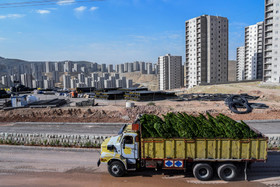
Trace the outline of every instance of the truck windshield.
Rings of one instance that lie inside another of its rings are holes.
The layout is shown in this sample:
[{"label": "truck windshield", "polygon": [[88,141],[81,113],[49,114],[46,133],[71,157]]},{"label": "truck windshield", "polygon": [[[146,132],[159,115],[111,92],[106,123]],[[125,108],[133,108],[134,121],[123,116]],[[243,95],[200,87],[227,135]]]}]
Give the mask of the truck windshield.
[{"label": "truck windshield", "polygon": [[125,125],[127,124],[123,125],[118,133],[118,135],[122,134],[125,129],[127,125]]}]

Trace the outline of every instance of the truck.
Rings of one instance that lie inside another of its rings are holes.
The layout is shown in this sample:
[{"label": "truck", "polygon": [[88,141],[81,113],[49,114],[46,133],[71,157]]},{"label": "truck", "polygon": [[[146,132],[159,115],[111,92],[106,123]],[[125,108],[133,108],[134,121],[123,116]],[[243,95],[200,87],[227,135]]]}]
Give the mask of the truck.
[{"label": "truck", "polygon": [[102,163],[107,163],[108,171],[113,177],[122,177],[128,172],[136,171],[140,169],[153,168],[156,170],[161,169],[192,171],[193,175],[199,180],[205,181],[213,179],[214,174],[217,174],[221,180],[227,181],[231,181],[235,179],[240,171],[244,171],[245,176],[245,180],[247,180],[246,172],[251,163],[258,162],[266,162],[267,158],[267,144],[268,138],[263,135],[256,138],[241,139],[225,138],[195,138],[191,139],[183,138],[144,138],[141,136],[142,126],[139,119],[133,123],[124,125],[120,130],[117,136],[112,137],[105,139],[101,146],[101,154],[97,164],[98,166]]}]

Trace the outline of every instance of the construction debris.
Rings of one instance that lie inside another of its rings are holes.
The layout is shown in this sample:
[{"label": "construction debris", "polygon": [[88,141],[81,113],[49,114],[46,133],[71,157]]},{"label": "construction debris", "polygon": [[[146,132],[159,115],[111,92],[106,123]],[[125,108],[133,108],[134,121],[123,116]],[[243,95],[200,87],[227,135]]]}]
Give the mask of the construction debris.
[{"label": "construction debris", "polygon": [[0,99],[0,109],[2,109],[6,107],[10,107],[11,105],[11,100],[6,98],[7,99]]},{"label": "construction debris", "polygon": [[[184,101],[195,101],[193,100],[202,101],[225,101],[225,99],[230,97],[234,95],[232,94],[219,94],[221,93],[216,94],[200,93],[193,93],[191,94],[185,94],[180,96],[180,98]],[[256,100],[260,97],[256,96],[251,96],[247,94],[240,94],[240,96],[241,96],[248,100]]]},{"label": "construction debris", "polygon": [[30,108],[38,108],[57,107],[61,106],[67,103],[68,102],[64,99],[53,99],[51,100],[42,100],[31,103],[29,105]]},{"label": "construction debris", "polygon": [[95,106],[95,100],[94,99],[90,99],[86,101],[77,102],[76,105],[76,106],[80,107],[89,106]]},{"label": "construction debris", "polygon": [[175,92],[171,92],[157,91],[130,91],[132,92],[128,92],[124,95],[126,100],[141,101],[154,101],[158,100],[171,99],[176,97]]},{"label": "construction debris", "polygon": [[0,98],[10,98],[11,94],[9,94],[4,90],[0,90]]},{"label": "construction debris", "polygon": [[266,105],[261,103],[248,103],[248,101],[246,97],[242,95],[232,95],[225,99],[225,103],[229,108],[231,111],[237,114],[246,114],[252,112],[253,109],[263,109],[270,108]]},{"label": "construction debris", "polygon": [[114,100],[119,100],[124,99],[124,93],[126,92],[122,91],[111,91],[107,92],[97,92],[95,96],[96,99]]}]

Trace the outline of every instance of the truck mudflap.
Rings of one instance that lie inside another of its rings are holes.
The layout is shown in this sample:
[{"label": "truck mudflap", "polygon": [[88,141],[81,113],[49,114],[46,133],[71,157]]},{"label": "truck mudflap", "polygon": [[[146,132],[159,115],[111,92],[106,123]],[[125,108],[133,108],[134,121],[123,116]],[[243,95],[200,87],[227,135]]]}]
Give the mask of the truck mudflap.
[{"label": "truck mudflap", "polygon": [[100,158],[97,163],[98,168],[99,167],[101,163]]}]

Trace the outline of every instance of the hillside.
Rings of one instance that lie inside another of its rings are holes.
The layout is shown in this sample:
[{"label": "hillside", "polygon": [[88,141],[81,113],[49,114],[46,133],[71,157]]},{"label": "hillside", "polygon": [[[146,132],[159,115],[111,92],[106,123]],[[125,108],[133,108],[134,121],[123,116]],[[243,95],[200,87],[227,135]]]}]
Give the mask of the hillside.
[{"label": "hillside", "polygon": [[156,75],[152,74],[148,75],[149,74],[142,74],[139,72],[135,72],[131,73],[122,73],[121,75],[126,77],[127,79],[131,79],[133,80],[133,84],[137,86],[141,86],[148,87],[149,90],[158,90],[158,80]]},{"label": "hillside", "polygon": [[278,86],[265,84],[257,81],[256,82],[252,82],[236,83],[229,84],[213,85],[199,86],[183,91],[182,93],[186,94],[193,93],[218,93],[231,94],[235,94],[248,93],[249,95],[260,96],[260,100],[265,101],[273,101],[280,102],[280,85]]}]

